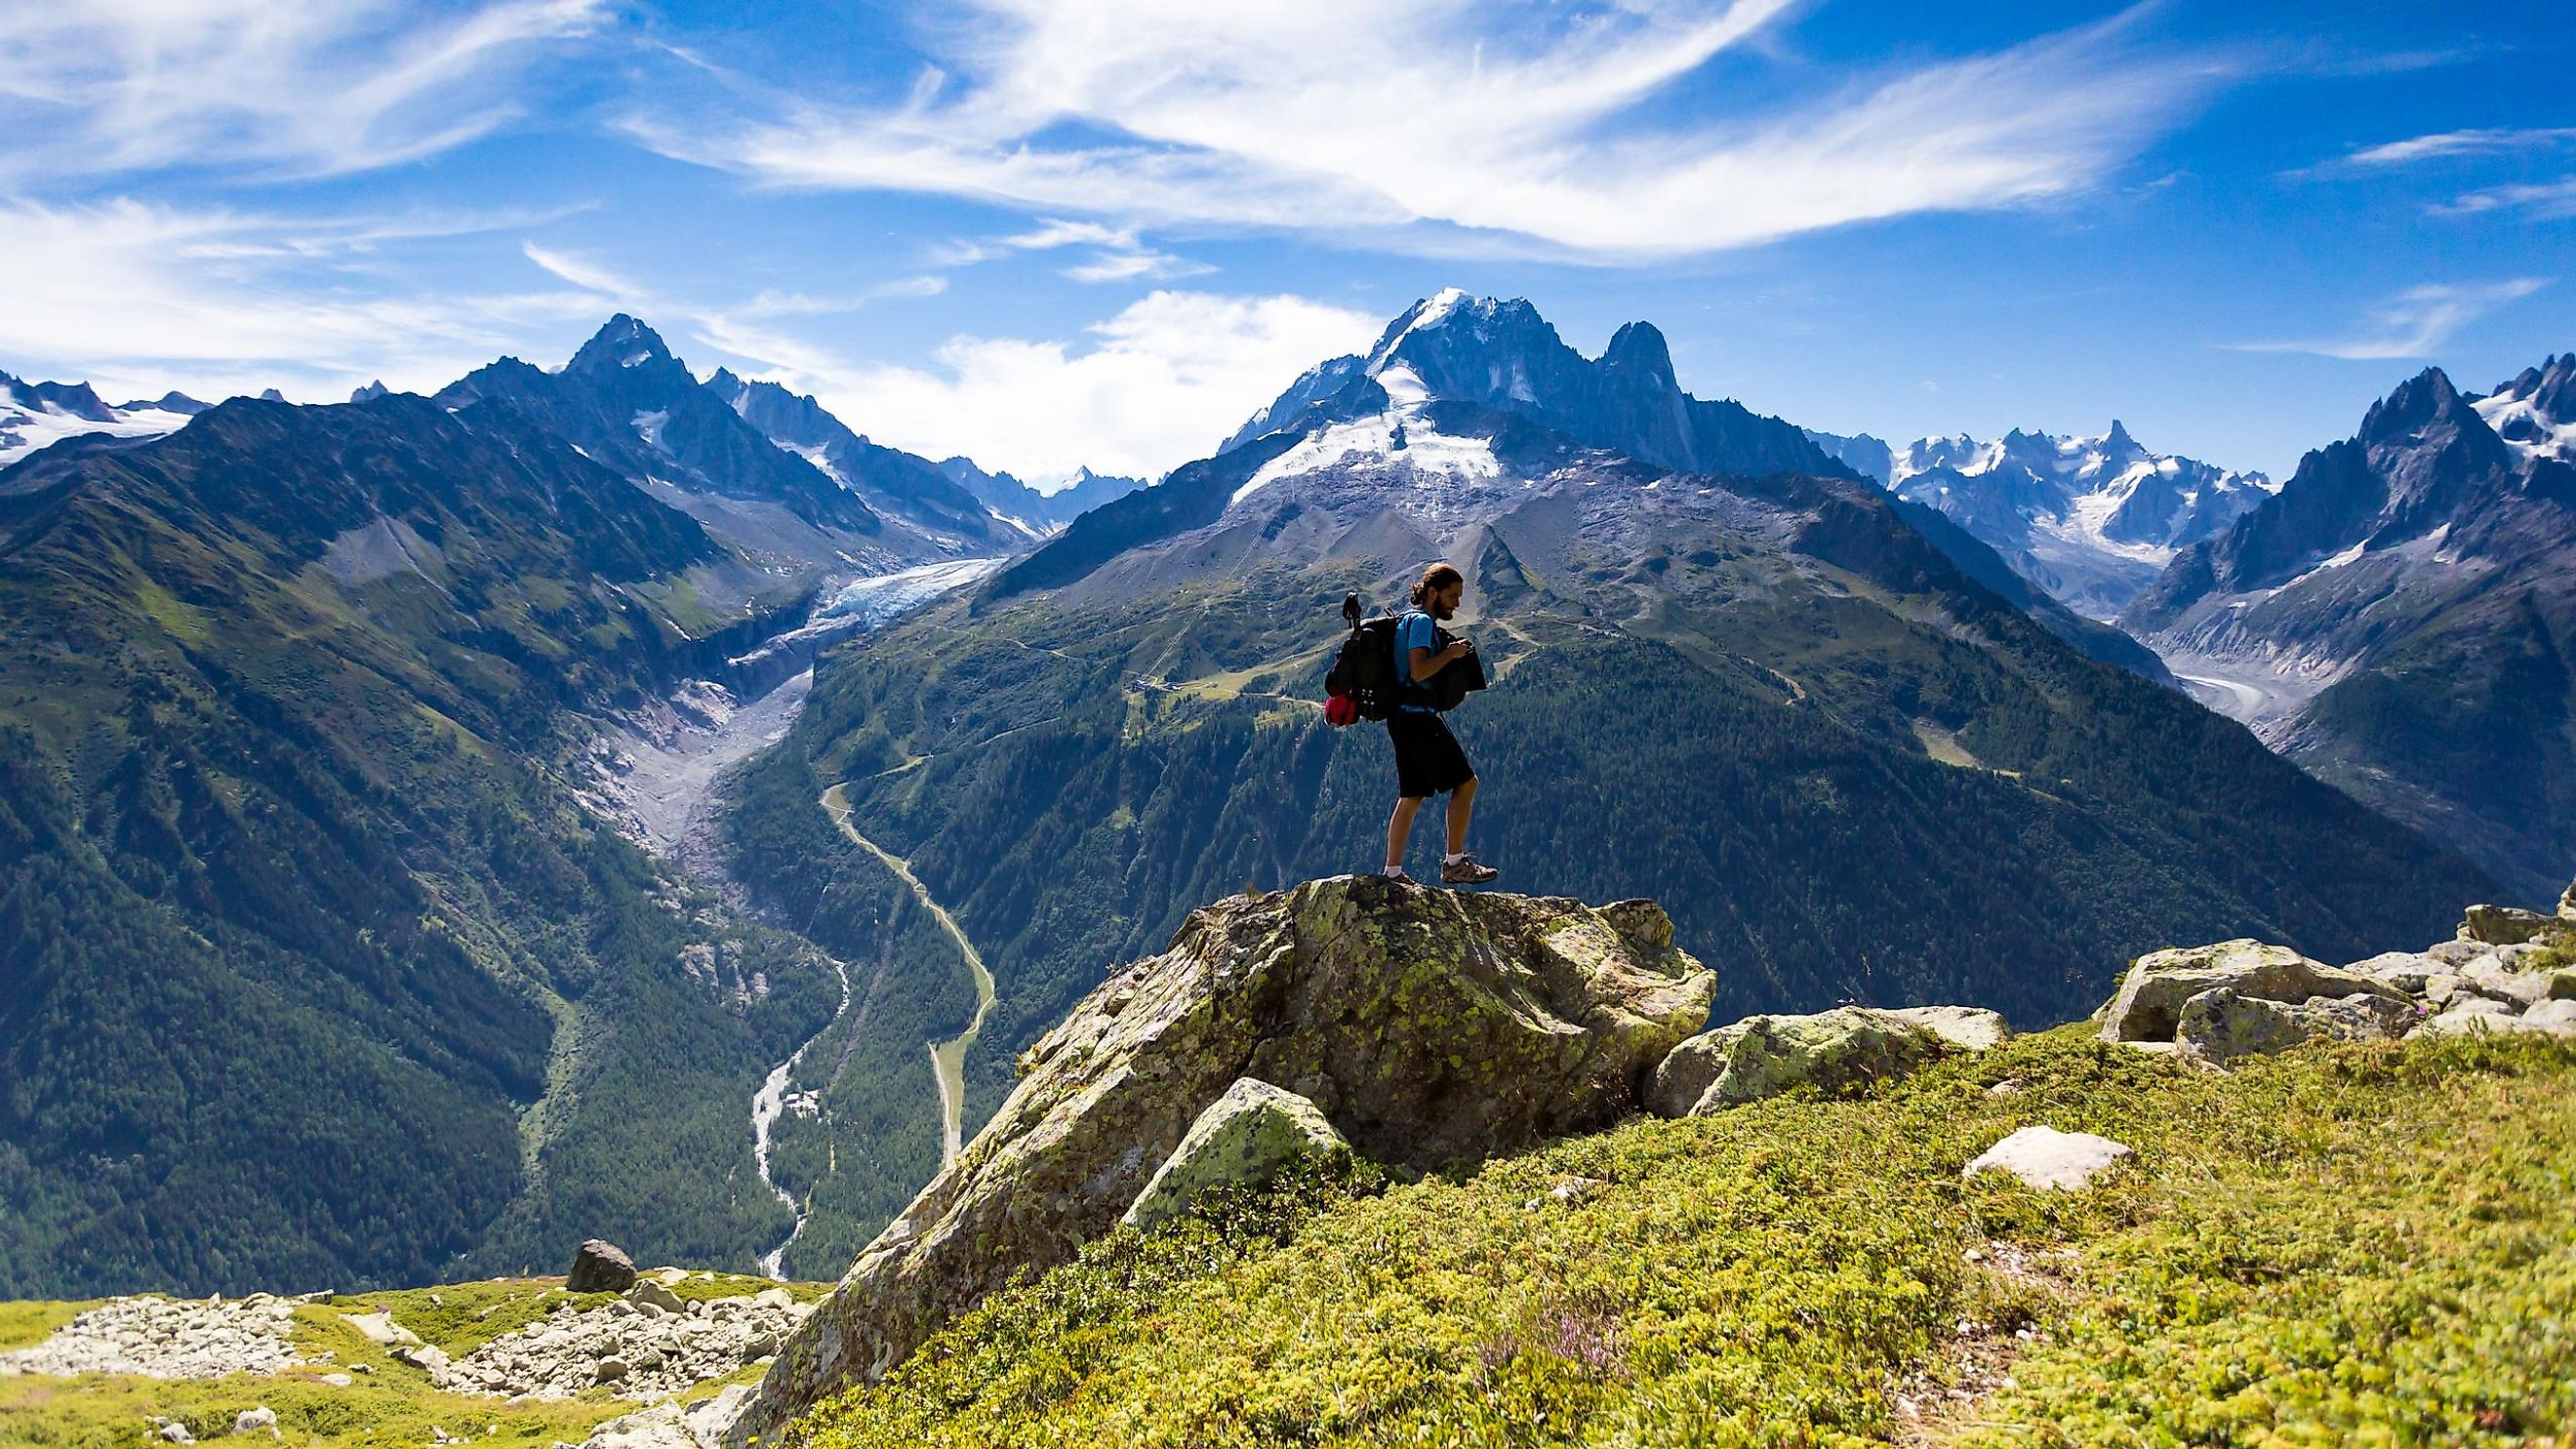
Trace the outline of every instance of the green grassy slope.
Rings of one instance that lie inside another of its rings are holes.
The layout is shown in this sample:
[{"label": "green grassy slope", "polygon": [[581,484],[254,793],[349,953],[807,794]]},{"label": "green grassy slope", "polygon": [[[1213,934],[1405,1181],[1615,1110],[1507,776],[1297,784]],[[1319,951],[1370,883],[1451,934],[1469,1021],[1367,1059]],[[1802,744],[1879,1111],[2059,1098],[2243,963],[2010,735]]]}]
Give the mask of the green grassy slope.
[{"label": "green grassy slope", "polygon": [[[1066,1267],[987,1301],[886,1380],[822,1407],[800,1429],[811,1449],[992,1444],[1272,1445],[1837,1444],[2117,1444],[2538,1443],[2576,1431],[2576,1204],[2576,1049],[2560,1042],[2458,1040],[2309,1049],[2215,1076],[2095,1041],[2078,1025],[1949,1062],[1848,1100],[1782,1099],[1699,1120],[1650,1121],[1369,1196],[1310,1181],[1259,1199],[1229,1198],[1148,1237],[1121,1230]],[[1962,1164],[2014,1128],[2033,1123],[2108,1134],[2137,1151],[2092,1190],[2044,1195],[1997,1177],[1961,1181]],[[1571,1208],[1544,1197],[1570,1176],[1604,1183]]]}]

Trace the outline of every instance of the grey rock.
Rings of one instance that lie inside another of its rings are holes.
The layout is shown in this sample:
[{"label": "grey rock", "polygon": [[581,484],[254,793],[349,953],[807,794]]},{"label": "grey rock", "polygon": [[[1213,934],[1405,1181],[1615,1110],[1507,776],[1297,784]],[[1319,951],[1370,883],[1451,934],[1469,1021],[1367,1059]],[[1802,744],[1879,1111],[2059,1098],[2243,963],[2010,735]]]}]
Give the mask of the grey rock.
[{"label": "grey rock", "polygon": [[646,1279],[634,1284],[626,1293],[624,1300],[642,1309],[657,1309],[664,1314],[686,1313],[686,1304],[671,1288],[656,1280]]},{"label": "grey rock", "polygon": [[158,1437],[167,1442],[174,1444],[191,1444],[195,1442],[194,1436],[185,1423],[177,1420],[173,1420],[163,1423],[158,1432]]},{"label": "grey rock", "polygon": [[2423,954],[2456,969],[2490,953],[2492,948],[2486,943],[2463,937],[2429,946]]},{"label": "grey rock", "polygon": [[2455,974],[2455,965],[2428,954],[2402,951],[2384,953],[2343,968],[2347,972],[2381,982],[2413,995],[2423,996],[2433,980]]},{"label": "grey rock", "polygon": [[2362,992],[2341,998],[2313,997],[2304,1002],[2292,1003],[2242,996],[2229,987],[2219,987],[2194,995],[2184,1006],[2175,1037],[2188,1055],[2219,1065],[2246,1056],[2274,1054],[2314,1040],[2381,1040],[2398,1037],[2418,1022],[2417,1011],[2409,1004]]},{"label": "grey rock", "polygon": [[2519,944],[2563,933],[2567,925],[2563,918],[2511,907],[2480,904],[2468,907],[2460,931],[2463,938],[2493,945]]},{"label": "grey rock", "polygon": [[636,1282],[636,1272],[633,1262],[623,1250],[603,1240],[586,1240],[580,1247],[566,1278],[565,1291],[577,1293],[598,1292],[624,1292]]},{"label": "grey rock", "polygon": [[1299,1163],[1348,1159],[1351,1146],[1309,1099],[1248,1076],[1237,1081],[1200,1115],[1124,1214],[1123,1222],[1143,1229],[1155,1226],[1186,1210],[1201,1193],[1218,1186],[1258,1187]]},{"label": "grey rock", "polygon": [[2576,1036],[2576,999],[2556,998],[2539,1003],[2526,1012],[2521,1019],[2528,1026],[2563,1036]]},{"label": "grey rock", "polygon": [[2557,907],[2557,914],[2563,920],[2576,921],[2576,882],[2571,882],[2568,888],[2563,892]]},{"label": "grey rock", "polygon": [[1670,922],[1649,902],[1599,910],[1569,899],[1425,890],[1372,875],[1311,881],[1284,893],[1238,895],[1192,914],[1164,953],[1115,972],[1023,1056],[1020,1082],[977,1139],[865,1250],[827,1302],[798,1328],[728,1437],[735,1445],[767,1437],[823,1397],[892,1369],[937,1328],[1019,1274],[1052,1268],[1112,1226],[1206,1107],[1238,1079],[1252,1076],[1308,1098],[1371,1160],[1425,1170],[1607,1125],[1635,1108],[1634,1084],[1705,1019],[1715,977],[1672,944]]},{"label": "grey rock", "polygon": [[2137,959],[2109,1005],[2101,1031],[2107,1041],[2158,1042],[2174,1040],[2185,1004],[2200,992],[2224,987],[2240,997],[2282,1002],[2304,1002],[2316,996],[2340,999],[2362,992],[2406,1005],[2409,995],[2393,985],[2317,963],[2289,949],[2245,938],[2206,946],[2161,950]]},{"label": "grey rock", "polygon": [[2552,985],[2548,977],[2538,973],[2515,970],[2499,961],[2475,962],[2462,973],[2464,981],[2481,995],[2524,1009],[2550,998]]},{"label": "grey rock", "polygon": [[2547,1031],[2547,1027],[2529,1024],[2500,1003],[2479,998],[2466,1001],[2451,1009],[2429,1018],[2408,1035],[2412,1038]]},{"label": "grey rock", "polygon": [[2031,1187],[2052,1190],[2076,1190],[2088,1186],[2120,1159],[2131,1154],[2129,1146],[2095,1134],[2062,1132],[2039,1124],[2014,1131],[1965,1166],[1962,1177],[1971,1178],[1986,1171],[2007,1173]]},{"label": "grey rock", "polygon": [[2000,1013],[1987,1009],[1956,1006],[1919,1006],[1903,1008],[1878,1009],[1882,1014],[1931,1031],[1950,1047],[1965,1051],[1984,1051],[2000,1046],[2011,1036],[2010,1029]]},{"label": "grey rock", "polygon": [[274,1411],[265,1405],[240,1411],[236,1416],[231,1431],[235,1435],[266,1431],[274,1437],[279,1435],[278,1419]]},{"label": "grey rock", "polygon": [[1865,1081],[1901,1075],[1946,1050],[1946,1040],[1932,1029],[1892,1013],[1847,1006],[1807,1016],[1765,1015],[1748,1018],[1685,1040],[1658,1065],[1647,1092],[1648,1110],[1667,1117],[1698,1115],[1761,1100],[1804,1083],[1832,1091]]}]

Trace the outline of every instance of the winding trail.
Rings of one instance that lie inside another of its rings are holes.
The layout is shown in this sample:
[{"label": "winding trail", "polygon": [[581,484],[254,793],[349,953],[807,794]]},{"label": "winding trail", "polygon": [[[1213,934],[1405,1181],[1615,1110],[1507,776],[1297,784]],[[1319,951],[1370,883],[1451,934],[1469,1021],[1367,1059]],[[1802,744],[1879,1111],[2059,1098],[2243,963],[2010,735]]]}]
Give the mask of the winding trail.
[{"label": "winding trail", "polygon": [[795,1215],[790,1233],[758,1261],[770,1279],[785,1282],[783,1255],[801,1233],[810,1218],[810,1203],[799,1201],[771,1177],[772,1136],[775,1124],[784,1108],[787,1081],[808,1050],[841,1023],[850,1010],[852,993],[847,968],[836,959],[831,963],[841,985],[841,1001],[832,1018],[815,1034],[770,1072],[753,1098],[751,1112],[756,1166],[761,1180]]},{"label": "winding trail", "polygon": [[819,803],[846,837],[881,861],[908,886],[919,903],[950,937],[969,966],[976,985],[977,1008],[965,1031],[954,1039],[929,1045],[941,1098],[943,1129],[943,1168],[954,1163],[962,1148],[963,1063],[996,999],[993,979],[980,954],[953,918],[913,872],[908,861],[886,850],[859,833],[853,823],[853,811],[846,799],[846,784],[836,784],[824,792]]}]

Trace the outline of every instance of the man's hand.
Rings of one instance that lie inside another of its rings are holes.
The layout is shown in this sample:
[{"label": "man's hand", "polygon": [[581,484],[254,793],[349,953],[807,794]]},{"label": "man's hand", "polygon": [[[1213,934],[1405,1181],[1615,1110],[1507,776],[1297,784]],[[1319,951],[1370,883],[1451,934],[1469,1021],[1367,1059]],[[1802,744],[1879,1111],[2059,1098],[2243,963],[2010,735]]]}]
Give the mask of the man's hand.
[{"label": "man's hand", "polygon": [[1437,662],[1442,666],[1473,653],[1473,645],[1468,639],[1460,638],[1452,641],[1440,654]]}]

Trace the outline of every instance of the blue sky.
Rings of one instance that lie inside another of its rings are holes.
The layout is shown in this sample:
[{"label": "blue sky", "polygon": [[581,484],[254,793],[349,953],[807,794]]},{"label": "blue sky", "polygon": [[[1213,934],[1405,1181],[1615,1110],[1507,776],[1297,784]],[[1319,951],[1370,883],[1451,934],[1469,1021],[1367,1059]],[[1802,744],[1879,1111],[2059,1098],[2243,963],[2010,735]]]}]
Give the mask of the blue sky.
[{"label": "blue sky", "polygon": [[1857,0],[1626,0],[1613,4],[1147,0],[814,7],[553,0],[371,5],[353,0],[13,4],[0,17],[0,370],[95,381],[114,401],[175,386],[208,397],[276,385],[296,400],[334,400],[370,377],[426,391],[503,351],[555,364],[614,309],[642,314],[702,373],[720,363],[811,392],[880,441],[1053,479],[1076,468],[1155,473],[1200,455],[1313,361],[1363,345],[1394,312],[1443,285],[1529,298],[1587,354],[1631,317],[1663,327],[1685,386],[1819,428],[1882,434],[2100,430],[2116,414],[2148,445],[2280,474],[2423,365],[2481,389],[2576,342],[2576,38],[2560,5],[1886,4]]}]

